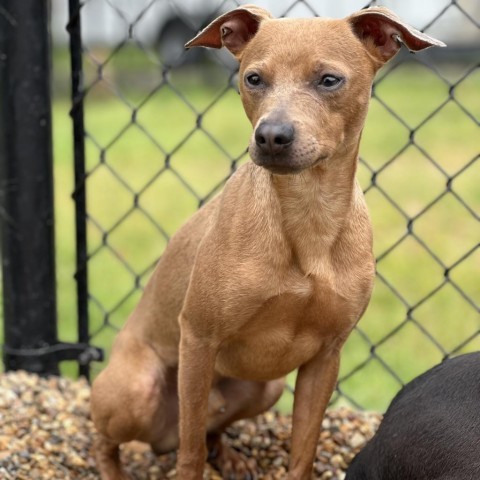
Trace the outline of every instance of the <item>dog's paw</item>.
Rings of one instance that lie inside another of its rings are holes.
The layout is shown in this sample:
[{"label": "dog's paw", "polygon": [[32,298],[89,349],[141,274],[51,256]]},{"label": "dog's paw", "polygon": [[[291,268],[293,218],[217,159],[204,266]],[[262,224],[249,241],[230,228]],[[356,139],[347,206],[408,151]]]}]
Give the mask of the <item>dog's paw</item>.
[{"label": "dog's paw", "polygon": [[218,435],[213,442],[209,442],[209,451],[208,462],[221,473],[223,480],[258,480],[256,460],[249,459],[239,452],[227,445],[221,435]]}]

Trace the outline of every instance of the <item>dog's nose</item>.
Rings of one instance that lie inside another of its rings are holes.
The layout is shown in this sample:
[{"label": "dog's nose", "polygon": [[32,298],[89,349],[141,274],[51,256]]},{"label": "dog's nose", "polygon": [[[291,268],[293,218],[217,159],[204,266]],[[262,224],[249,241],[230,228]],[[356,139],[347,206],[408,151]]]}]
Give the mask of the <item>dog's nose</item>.
[{"label": "dog's nose", "polygon": [[262,122],[257,128],[255,132],[255,140],[257,145],[263,153],[270,154],[279,154],[289,147],[293,143],[294,137],[294,129],[292,125],[288,123],[278,123]]}]

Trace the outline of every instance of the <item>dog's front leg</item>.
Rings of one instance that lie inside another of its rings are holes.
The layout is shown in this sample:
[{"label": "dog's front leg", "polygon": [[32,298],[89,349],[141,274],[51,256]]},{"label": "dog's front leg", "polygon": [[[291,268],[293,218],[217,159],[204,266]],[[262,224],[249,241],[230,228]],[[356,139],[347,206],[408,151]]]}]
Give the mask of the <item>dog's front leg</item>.
[{"label": "dog's front leg", "polygon": [[335,348],[326,353],[319,354],[307,363],[301,366],[298,372],[295,388],[292,428],[292,439],[290,464],[288,480],[310,480],[323,417],[337,379],[339,364],[339,351]]},{"label": "dog's front leg", "polygon": [[178,384],[179,394],[180,422],[179,428],[180,440],[177,468],[177,478],[184,480],[202,480],[207,453],[206,442],[206,428],[208,405],[208,400],[213,378],[216,353],[216,349],[206,338],[197,338],[186,328],[182,328],[179,357],[179,375]]}]

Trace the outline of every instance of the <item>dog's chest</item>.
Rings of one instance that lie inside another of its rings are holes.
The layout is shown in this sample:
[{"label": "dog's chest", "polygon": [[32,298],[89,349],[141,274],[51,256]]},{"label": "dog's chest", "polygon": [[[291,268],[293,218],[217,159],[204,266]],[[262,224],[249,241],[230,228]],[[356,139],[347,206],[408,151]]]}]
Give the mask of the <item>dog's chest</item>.
[{"label": "dog's chest", "polygon": [[300,281],[291,285],[283,292],[265,299],[252,314],[224,344],[218,355],[217,370],[224,375],[260,381],[281,377],[292,371],[310,359],[336,338],[345,334],[350,330],[358,315],[355,306],[345,299],[341,292],[336,292],[329,283],[322,279],[305,277]]}]

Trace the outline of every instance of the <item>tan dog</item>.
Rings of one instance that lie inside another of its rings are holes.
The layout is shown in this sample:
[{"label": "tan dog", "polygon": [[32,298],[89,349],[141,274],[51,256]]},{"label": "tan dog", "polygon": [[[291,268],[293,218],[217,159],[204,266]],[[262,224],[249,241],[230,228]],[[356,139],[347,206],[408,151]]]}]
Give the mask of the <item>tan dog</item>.
[{"label": "tan dog", "polygon": [[170,241],[137,307],[115,341],[109,365],[96,379],[92,393],[92,416],[100,435],[97,447],[98,466],[104,480],[127,478],[119,465],[118,445],[134,439],[150,443],[156,452],[168,452],[180,446],[177,473],[178,480],[201,480],[208,447],[214,464],[226,479],[256,479],[255,463],[230,449],[222,440],[222,429],[237,419],[254,416],[271,407],[283,392],[283,376],[298,368],[294,404],[289,479],[310,479],[322,418],[337,379],[340,349],[368,304],[374,277],[371,227],[362,191],[355,179],[359,146],[375,71],[398,52],[401,42],[414,52],[441,43],[406,25],[385,8],[369,8],[344,19],[272,19],[268,12],[255,6],[243,6],[218,18],[186,46],[226,47],[240,60],[240,88],[243,105],[254,128],[249,150],[252,161],[242,166],[228,181],[222,194],[200,209]]}]

